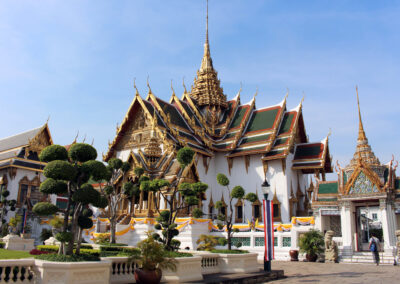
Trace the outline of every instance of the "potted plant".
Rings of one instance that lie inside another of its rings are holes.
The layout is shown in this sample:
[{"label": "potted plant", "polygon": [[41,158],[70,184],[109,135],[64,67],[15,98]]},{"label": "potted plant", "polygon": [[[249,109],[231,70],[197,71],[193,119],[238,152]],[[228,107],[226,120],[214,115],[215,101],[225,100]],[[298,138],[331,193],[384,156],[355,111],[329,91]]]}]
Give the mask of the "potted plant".
[{"label": "potted plant", "polygon": [[137,262],[140,268],[136,269],[134,273],[136,281],[136,283],[141,284],[156,284],[160,283],[162,275],[161,269],[168,269],[174,271],[176,270],[176,265],[174,259],[166,256],[167,252],[162,244],[156,241],[153,236],[151,231],[147,233],[147,238],[137,244],[140,254],[136,253],[131,257],[133,261]]},{"label": "potted plant", "polygon": [[299,242],[300,252],[305,253],[306,253],[306,257],[307,261],[314,262],[317,260],[319,254],[323,252],[324,240],[324,238],[321,232],[317,230],[313,229],[305,233],[300,237]]},{"label": "potted plant", "polygon": [[291,261],[298,261],[298,255],[299,251],[297,250],[291,250],[290,249],[289,254],[291,258]]}]

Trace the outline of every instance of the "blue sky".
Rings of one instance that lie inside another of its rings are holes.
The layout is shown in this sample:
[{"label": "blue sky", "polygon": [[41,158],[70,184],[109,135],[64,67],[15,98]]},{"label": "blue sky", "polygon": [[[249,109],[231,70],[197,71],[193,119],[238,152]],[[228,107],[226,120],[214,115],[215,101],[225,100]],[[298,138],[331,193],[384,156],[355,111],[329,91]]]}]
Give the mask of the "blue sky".
[{"label": "blue sky", "polygon": [[[134,96],[133,77],[143,97],[147,94],[146,79],[148,75],[153,93],[166,100],[171,96],[170,82],[172,78],[176,94],[183,93],[182,77],[190,87],[202,57],[205,27],[205,0],[147,1],[45,1],[9,1],[0,2],[0,135],[4,137],[39,126],[50,116],[50,126],[54,141],[59,144],[70,144],[79,129],[80,139],[86,134],[86,141],[93,141],[99,153],[107,150],[107,141],[114,138],[116,124],[121,122]],[[250,101],[258,86],[257,107],[279,103],[289,88],[288,108],[295,108],[305,93],[304,116],[308,135],[311,141],[322,140],[332,128],[330,146],[333,159],[345,166],[354,152],[358,125],[356,107],[355,85],[359,85],[359,91],[365,130],[373,149],[382,162],[388,162],[393,154],[399,159],[400,151],[397,146],[400,135],[398,120],[400,100],[397,83],[400,77],[400,4],[395,1],[315,1],[209,0],[209,17],[211,54],[225,92],[230,97],[234,96],[243,83],[242,102]]]}]

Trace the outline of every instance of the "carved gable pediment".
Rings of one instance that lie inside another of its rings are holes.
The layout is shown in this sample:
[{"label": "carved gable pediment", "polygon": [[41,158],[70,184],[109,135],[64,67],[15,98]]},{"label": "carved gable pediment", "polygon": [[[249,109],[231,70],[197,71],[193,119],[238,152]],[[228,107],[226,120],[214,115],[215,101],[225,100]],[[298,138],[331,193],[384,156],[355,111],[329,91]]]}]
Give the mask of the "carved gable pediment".
[{"label": "carved gable pediment", "polygon": [[150,137],[152,127],[151,126],[151,121],[147,118],[145,113],[143,109],[138,105],[135,110],[131,115],[130,122],[129,124],[123,132],[119,133],[119,135],[122,135],[122,139],[119,142],[116,148],[118,150],[124,150],[144,147],[147,143]]},{"label": "carved gable pediment", "polygon": [[25,151],[27,157],[29,153],[30,152],[36,152],[39,154],[46,147],[53,144],[51,136],[48,128],[46,124],[42,129],[36,136],[29,140],[29,144],[26,148]]},{"label": "carved gable pediment", "polygon": [[352,174],[346,185],[345,195],[361,195],[376,194],[384,191],[382,188],[380,181],[379,176],[367,166],[363,165],[359,165]]}]

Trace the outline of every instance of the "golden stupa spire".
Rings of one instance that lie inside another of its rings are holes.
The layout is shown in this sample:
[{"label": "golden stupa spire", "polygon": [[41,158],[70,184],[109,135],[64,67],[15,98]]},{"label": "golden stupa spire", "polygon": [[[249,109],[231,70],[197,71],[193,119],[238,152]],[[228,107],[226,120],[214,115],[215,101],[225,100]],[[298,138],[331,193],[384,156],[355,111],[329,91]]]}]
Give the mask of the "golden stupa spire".
[{"label": "golden stupa spire", "polygon": [[357,102],[358,107],[359,121],[359,126],[358,141],[360,141],[367,140],[365,132],[363,126],[361,114],[360,108],[359,97],[358,90],[358,86],[356,86]]},{"label": "golden stupa spire", "polygon": [[197,75],[194,81],[190,94],[191,98],[196,102],[198,106],[214,107],[214,106],[218,109],[223,108],[227,108],[228,104],[226,98],[220,85],[220,82],[218,78],[217,73],[213,67],[212,59],[210,54],[210,50],[208,32],[208,0],[207,0],[206,21],[206,37],[204,47],[204,52],[200,68],[197,72]]},{"label": "golden stupa spire", "polygon": [[380,164],[379,160],[377,159],[368,142],[368,140],[365,133],[362,121],[359,99],[358,88],[356,85],[357,102],[358,108],[359,124],[359,128],[357,142],[356,150],[351,161],[350,160],[350,164],[347,168],[353,168],[355,167],[362,161],[367,164],[377,166],[381,165]]},{"label": "golden stupa spire", "polygon": [[210,53],[209,43],[208,30],[208,0],[207,0],[206,16],[206,37],[204,47],[204,54],[203,56],[201,65],[200,70],[203,71],[209,70],[213,69],[212,61]]}]

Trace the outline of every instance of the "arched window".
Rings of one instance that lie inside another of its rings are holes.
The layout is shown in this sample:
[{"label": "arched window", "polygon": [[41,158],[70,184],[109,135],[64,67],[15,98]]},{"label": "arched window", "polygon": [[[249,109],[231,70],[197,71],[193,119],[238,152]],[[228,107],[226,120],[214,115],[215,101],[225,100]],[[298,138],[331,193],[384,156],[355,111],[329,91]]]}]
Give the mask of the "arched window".
[{"label": "arched window", "polygon": [[262,205],[258,198],[256,201],[252,203],[252,213],[254,220],[262,221]]},{"label": "arched window", "polygon": [[276,192],[276,188],[274,194],[272,201],[273,207],[273,216],[274,222],[281,222],[281,204],[277,197]]}]

